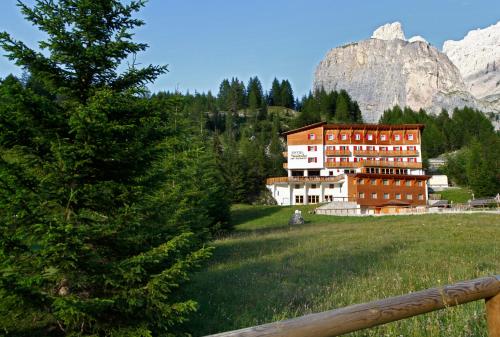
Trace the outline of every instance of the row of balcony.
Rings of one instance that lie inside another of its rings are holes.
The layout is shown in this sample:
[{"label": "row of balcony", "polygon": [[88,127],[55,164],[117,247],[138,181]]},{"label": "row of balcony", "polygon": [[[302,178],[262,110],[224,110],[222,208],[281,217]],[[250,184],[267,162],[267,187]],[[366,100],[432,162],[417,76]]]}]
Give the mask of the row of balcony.
[{"label": "row of balcony", "polygon": [[[330,150],[326,149],[324,153],[328,156],[351,156],[352,153],[355,156],[378,157],[397,157],[418,156],[419,152],[416,150],[405,150],[401,151],[395,150],[382,151],[372,150],[355,150],[352,152],[349,150]],[[288,152],[282,152],[283,156],[286,157],[288,156]]]},{"label": "row of balcony", "polygon": [[266,184],[269,185],[276,183],[300,182],[331,182],[329,183],[342,181],[345,178],[341,175],[337,175],[339,176],[301,176],[279,177],[274,177],[266,179]]},{"label": "row of balcony", "polygon": [[[422,162],[405,162],[387,161],[365,160],[356,162],[346,162],[348,161],[340,162],[325,162],[325,167],[330,168],[348,168],[369,167],[382,167],[401,168],[422,169]],[[288,163],[283,163],[283,168],[288,169]]]},{"label": "row of balcony", "polygon": [[[352,152],[355,156],[378,157],[399,157],[414,156],[418,156],[419,152],[416,150],[390,150],[386,151],[368,150],[355,150]],[[350,156],[352,151],[347,150],[326,150],[325,152],[327,156]]]}]

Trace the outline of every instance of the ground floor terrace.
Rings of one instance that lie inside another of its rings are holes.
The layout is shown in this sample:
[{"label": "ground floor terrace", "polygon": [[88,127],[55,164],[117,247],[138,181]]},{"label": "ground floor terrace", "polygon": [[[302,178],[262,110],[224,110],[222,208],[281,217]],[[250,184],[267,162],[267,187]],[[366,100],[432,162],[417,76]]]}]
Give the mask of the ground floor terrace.
[{"label": "ground floor terrace", "polygon": [[353,212],[376,214],[381,213],[396,213],[405,208],[410,209],[427,205],[427,183],[428,176],[422,175],[388,175],[364,173],[351,173],[334,176],[296,176],[269,178],[266,182],[267,187],[278,205],[294,205],[328,203],[332,209],[347,209]]}]

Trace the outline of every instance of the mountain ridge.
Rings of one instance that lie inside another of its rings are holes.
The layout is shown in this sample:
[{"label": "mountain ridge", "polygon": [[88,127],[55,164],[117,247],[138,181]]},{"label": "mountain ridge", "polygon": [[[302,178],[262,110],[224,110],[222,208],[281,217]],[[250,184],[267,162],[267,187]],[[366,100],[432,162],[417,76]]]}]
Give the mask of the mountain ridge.
[{"label": "mountain ridge", "polygon": [[377,122],[383,111],[396,105],[407,106],[415,110],[424,109],[432,113],[438,113],[443,109],[450,110],[467,106],[495,113],[500,112],[500,97],[488,97],[489,101],[473,96],[459,68],[453,63],[447,55],[430,44],[422,37],[418,35],[406,40],[401,24],[396,22],[381,26],[374,31],[371,38],[332,48],[316,68],[313,85],[314,90],[322,88],[328,91],[344,89],[357,101],[362,111],[364,120],[370,122]]}]

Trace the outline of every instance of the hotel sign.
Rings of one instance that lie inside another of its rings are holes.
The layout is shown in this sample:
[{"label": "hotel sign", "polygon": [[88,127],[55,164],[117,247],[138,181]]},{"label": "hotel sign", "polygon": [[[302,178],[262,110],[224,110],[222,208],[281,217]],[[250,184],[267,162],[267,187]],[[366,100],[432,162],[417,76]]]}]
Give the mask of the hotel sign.
[{"label": "hotel sign", "polygon": [[303,160],[307,158],[306,154],[302,151],[292,151],[291,154],[291,159],[299,160]]}]

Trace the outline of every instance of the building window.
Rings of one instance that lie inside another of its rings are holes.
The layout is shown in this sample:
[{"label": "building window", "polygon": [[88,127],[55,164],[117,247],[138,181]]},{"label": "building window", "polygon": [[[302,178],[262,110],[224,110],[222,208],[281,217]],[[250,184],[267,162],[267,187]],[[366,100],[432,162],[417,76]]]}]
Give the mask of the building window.
[{"label": "building window", "polygon": [[412,194],[406,194],[406,199],[408,200],[412,200]]},{"label": "building window", "polygon": [[359,134],[355,134],[355,140],[361,140],[361,135]]},{"label": "building window", "polygon": [[383,181],[383,185],[387,186],[388,184],[389,186],[389,180],[388,179],[384,179]]},{"label": "building window", "polygon": [[308,172],[308,176],[320,176],[320,170],[309,170]]},{"label": "building window", "polygon": [[367,134],[367,140],[371,141],[372,139],[373,141],[373,135],[371,134]]},{"label": "building window", "polygon": [[334,175],[334,171],[329,171],[329,176],[333,176]]},{"label": "building window", "polygon": [[407,136],[408,140],[412,140],[410,141],[414,140],[414,135],[412,134],[408,134]]},{"label": "building window", "polygon": [[364,199],[365,197],[365,193],[363,192],[359,192],[359,197],[360,199]]},{"label": "building window", "polygon": [[377,193],[372,193],[371,195],[372,199],[377,199]]},{"label": "building window", "polygon": [[334,189],[334,184],[329,184],[329,188],[332,189]]},{"label": "building window", "polygon": [[424,200],[423,195],[424,194],[419,194],[418,197],[419,200]]},{"label": "building window", "polygon": [[381,134],[383,135],[380,135],[380,140],[382,141],[386,141],[387,139],[386,135],[385,134]]},{"label": "building window", "polygon": [[389,193],[384,193],[383,197],[385,198],[383,199],[389,199],[390,196]]},{"label": "building window", "polygon": [[308,146],[308,151],[317,151],[317,146]]},{"label": "building window", "polygon": [[347,134],[342,134],[341,136],[341,140],[347,140]]},{"label": "building window", "polygon": [[401,198],[401,194],[400,193],[396,193],[395,196],[396,199],[400,200]]},{"label": "building window", "polygon": [[364,183],[364,179],[358,179],[358,184],[363,185]]},{"label": "building window", "polygon": [[300,195],[296,196],[295,197],[295,203],[298,204],[303,204],[304,202],[304,196]]},{"label": "building window", "polygon": [[395,184],[396,186],[400,186],[401,184],[401,180],[395,180]]},{"label": "building window", "polygon": [[311,189],[315,189],[318,188],[317,184],[311,184]]},{"label": "building window", "polygon": [[317,163],[317,157],[309,157],[308,159],[308,163]]},{"label": "building window", "polygon": [[302,187],[298,184],[295,184],[294,187],[295,189],[299,189]]},{"label": "building window", "polygon": [[314,133],[310,133],[308,136],[308,139],[311,140],[315,140],[316,139],[316,135]]},{"label": "building window", "polygon": [[415,146],[409,146],[406,148],[410,151],[412,151],[416,150],[416,147]]},{"label": "building window", "polygon": [[308,203],[314,204],[319,203],[319,196],[315,195],[311,195],[313,196],[308,196]]},{"label": "building window", "polygon": [[400,141],[401,140],[401,136],[398,134],[396,134],[394,138],[396,142],[397,141]]},{"label": "building window", "polygon": [[377,183],[376,179],[371,179],[371,185],[376,185]]},{"label": "building window", "polygon": [[334,135],[332,134],[328,134],[328,140],[334,140]]},{"label": "building window", "polygon": [[418,186],[421,187],[423,186],[423,182],[422,181],[418,181]]},{"label": "building window", "polygon": [[327,150],[331,151],[334,150],[335,150],[335,146],[327,146]]}]

